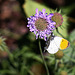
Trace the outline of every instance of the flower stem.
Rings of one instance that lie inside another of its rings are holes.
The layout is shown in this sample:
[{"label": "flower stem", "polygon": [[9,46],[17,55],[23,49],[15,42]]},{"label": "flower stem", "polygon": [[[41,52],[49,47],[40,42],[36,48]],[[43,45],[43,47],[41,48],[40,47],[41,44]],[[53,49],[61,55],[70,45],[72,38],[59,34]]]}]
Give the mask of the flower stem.
[{"label": "flower stem", "polygon": [[42,52],[40,40],[39,41],[39,45],[41,56],[45,66],[47,73],[47,75],[50,75],[48,69],[47,64],[46,63]]},{"label": "flower stem", "polygon": [[57,70],[58,62],[58,61],[55,57],[55,72]]}]

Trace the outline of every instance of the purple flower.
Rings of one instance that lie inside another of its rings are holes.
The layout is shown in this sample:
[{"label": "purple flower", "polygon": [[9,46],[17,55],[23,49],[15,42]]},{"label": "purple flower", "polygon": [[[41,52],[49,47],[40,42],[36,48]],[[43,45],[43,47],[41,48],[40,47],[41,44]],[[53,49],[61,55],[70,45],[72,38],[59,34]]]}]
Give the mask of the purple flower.
[{"label": "purple flower", "polygon": [[36,12],[35,16],[29,16],[31,17],[26,19],[28,19],[28,23],[27,28],[28,26],[30,30],[32,33],[33,31],[36,36],[36,40],[38,37],[45,40],[46,41],[48,36],[50,35],[55,28],[54,24],[55,26],[56,23],[51,20],[51,19],[53,15],[52,13],[48,15],[47,14],[46,12],[45,14],[45,9],[42,10],[42,13],[40,10],[39,13],[37,8],[36,7]]}]

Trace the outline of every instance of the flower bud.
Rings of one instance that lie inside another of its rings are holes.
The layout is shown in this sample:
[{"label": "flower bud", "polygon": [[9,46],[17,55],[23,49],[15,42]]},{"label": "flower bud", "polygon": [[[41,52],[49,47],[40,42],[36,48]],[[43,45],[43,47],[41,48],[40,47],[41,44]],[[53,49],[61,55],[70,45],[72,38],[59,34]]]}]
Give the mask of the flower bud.
[{"label": "flower bud", "polygon": [[63,51],[59,50],[55,55],[55,58],[60,59],[62,58],[64,54]]},{"label": "flower bud", "polygon": [[61,25],[62,25],[63,21],[63,17],[62,16],[60,13],[54,13],[54,17],[53,15],[51,19],[52,19],[52,21],[56,22],[55,26],[58,27]]},{"label": "flower bud", "polygon": [[59,64],[58,66],[61,68],[65,67],[64,66],[64,64]]},{"label": "flower bud", "polygon": [[66,71],[62,71],[61,70],[60,75],[68,75]]},{"label": "flower bud", "polygon": [[31,68],[31,72],[32,71],[34,75],[44,75],[45,74],[46,75],[46,71],[43,65],[38,63],[37,64],[33,64]]}]

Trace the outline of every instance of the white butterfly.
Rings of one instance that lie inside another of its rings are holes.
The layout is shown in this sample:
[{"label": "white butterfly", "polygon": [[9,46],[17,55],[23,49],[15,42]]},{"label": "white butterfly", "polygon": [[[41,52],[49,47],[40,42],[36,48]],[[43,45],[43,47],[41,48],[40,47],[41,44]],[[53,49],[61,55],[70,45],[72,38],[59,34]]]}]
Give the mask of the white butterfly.
[{"label": "white butterfly", "polygon": [[61,37],[55,36],[52,34],[51,38],[50,36],[46,43],[48,45],[45,47],[45,51],[46,50],[51,54],[55,54],[60,48],[61,50],[65,49],[70,45],[68,41],[65,39]]}]

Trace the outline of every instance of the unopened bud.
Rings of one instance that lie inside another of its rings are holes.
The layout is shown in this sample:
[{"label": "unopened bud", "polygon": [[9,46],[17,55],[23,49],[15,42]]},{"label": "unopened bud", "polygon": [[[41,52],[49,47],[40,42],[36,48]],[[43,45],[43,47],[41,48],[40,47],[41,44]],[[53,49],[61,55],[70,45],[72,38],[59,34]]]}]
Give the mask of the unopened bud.
[{"label": "unopened bud", "polygon": [[62,71],[61,70],[60,75],[68,75],[66,71]]},{"label": "unopened bud", "polygon": [[55,55],[55,58],[60,59],[62,58],[64,54],[63,51],[59,50]]},{"label": "unopened bud", "polygon": [[59,64],[59,67],[62,68],[64,67],[64,64]]}]

